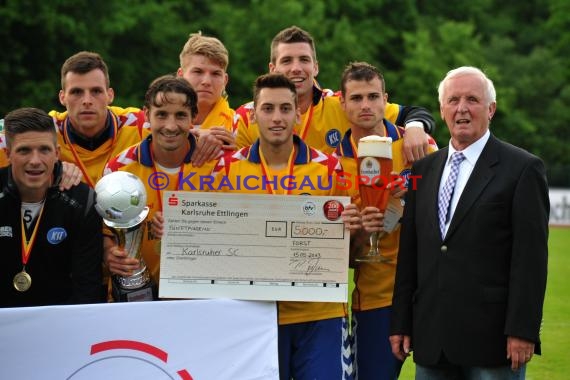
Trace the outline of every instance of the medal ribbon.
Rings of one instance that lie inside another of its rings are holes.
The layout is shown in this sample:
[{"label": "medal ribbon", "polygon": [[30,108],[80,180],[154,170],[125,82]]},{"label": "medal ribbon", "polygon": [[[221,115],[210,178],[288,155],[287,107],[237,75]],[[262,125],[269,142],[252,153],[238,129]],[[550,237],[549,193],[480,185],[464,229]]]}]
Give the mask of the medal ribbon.
[{"label": "medal ribbon", "polygon": [[[358,172],[358,144],[355,142],[353,133],[350,136],[350,143],[354,160],[356,163],[357,172]],[[361,200],[359,191],[357,191],[355,195],[351,196],[351,202],[354,203],[358,204],[360,207]],[[360,173],[357,173],[356,183],[356,189],[359,190],[360,188],[359,177],[360,179]]]},{"label": "medal ribbon", "polygon": [[41,208],[31,236],[29,240],[26,239],[26,230],[24,220],[24,215],[21,215],[21,232],[22,236],[21,240],[22,244],[21,243],[22,253],[22,261],[24,268],[25,268],[32,250],[37,234],[43,213],[44,207],[46,202],[44,201]]},{"label": "medal ribbon", "polygon": [[302,140],[305,141],[305,139],[310,128],[310,122],[311,124],[314,109],[314,105],[311,101],[311,104],[307,114],[306,115],[303,121],[303,125],[301,129],[299,134]]},{"label": "medal ribbon", "polygon": [[[267,183],[267,189],[268,193],[272,195],[277,193],[272,189],[270,183],[268,174],[271,175],[271,173],[268,165],[267,165],[261,149],[259,150],[261,161],[261,167],[263,175],[267,180],[266,185]],[[293,149],[288,161],[289,173],[289,178],[293,175],[294,165],[296,154],[296,148],[294,144]],[[287,186],[289,187],[284,194],[289,195],[291,192],[291,186]]]},{"label": "medal ribbon", "polygon": [[[88,173],[86,168],[84,164],[80,158],[73,144],[70,139],[68,129],[70,128],[69,123],[69,118],[65,118],[63,126],[63,133],[64,141],[69,147],[74,158],[75,162],[82,172],[84,179],[88,185],[92,188],[95,186]],[[115,144],[115,140],[117,136],[118,132],[118,123],[117,118],[111,116],[113,130],[113,137],[109,147],[110,151],[104,163],[108,162],[112,153],[112,149]]]},{"label": "medal ribbon", "polygon": [[350,143],[352,150],[353,156],[356,160],[358,157],[358,144],[354,141],[354,137],[351,133],[350,138]]},{"label": "medal ribbon", "polygon": [[[162,198],[162,192],[159,188],[159,186],[156,186],[155,188],[157,195],[159,210],[161,212],[163,211]],[[177,177],[177,182],[176,186],[174,190],[179,190],[181,176],[183,175],[184,163],[185,164],[183,159],[182,164],[181,163]],[[152,142],[151,141],[150,150],[150,155],[153,167],[154,173],[158,173],[154,159]]]}]

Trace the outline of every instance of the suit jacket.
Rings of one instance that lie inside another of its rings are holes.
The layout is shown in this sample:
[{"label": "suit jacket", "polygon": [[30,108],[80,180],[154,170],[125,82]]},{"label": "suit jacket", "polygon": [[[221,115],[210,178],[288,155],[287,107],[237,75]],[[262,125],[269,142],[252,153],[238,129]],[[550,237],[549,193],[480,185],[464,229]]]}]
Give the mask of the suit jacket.
[{"label": "suit jacket", "polygon": [[547,274],[547,251],[549,199],[544,166],[540,159],[523,150],[501,141],[491,135],[483,150],[461,195],[446,237],[442,241],[437,214],[439,184],[448,152],[445,148],[417,162],[412,169],[412,174],[420,176],[416,191],[410,190],[407,195],[403,219],[394,295],[391,334],[411,335],[415,363],[428,366],[437,364],[442,352],[451,363],[468,366],[487,366],[506,365],[506,337],[513,336],[536,342],[535,352],[540,353],[539,335]]}]

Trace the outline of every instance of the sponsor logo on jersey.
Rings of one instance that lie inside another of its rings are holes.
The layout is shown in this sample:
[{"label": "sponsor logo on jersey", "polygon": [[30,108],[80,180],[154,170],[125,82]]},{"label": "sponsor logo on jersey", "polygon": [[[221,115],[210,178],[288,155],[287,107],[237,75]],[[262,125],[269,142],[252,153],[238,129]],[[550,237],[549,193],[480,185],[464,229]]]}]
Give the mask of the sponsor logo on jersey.
[{"label": "sponsor logo on jersey", "polygon": [[1,227],[0,228],[0,237],[13,237],[13,233],[12,228],[11,226],[3,226]]}]

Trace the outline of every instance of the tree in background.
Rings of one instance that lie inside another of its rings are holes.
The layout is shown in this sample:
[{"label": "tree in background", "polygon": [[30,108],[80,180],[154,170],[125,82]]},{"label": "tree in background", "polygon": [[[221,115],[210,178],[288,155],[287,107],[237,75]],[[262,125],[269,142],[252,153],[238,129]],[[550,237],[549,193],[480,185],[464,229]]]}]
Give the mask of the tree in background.
[{"label": "tree in background", "polygon": [[[294,24],[311,32],[316,40],[320,72],[318,79],[323,87],[337,89],[341,71],[349,61],[368,61],[384,70],[391,102],[426,106],[439,121],[436,87],[439,81],[449,69],[461,65],[480,66],[495,82],[499,102],[498,111],[491,127],[495,134],[542,157],[546,162],[551,186],[570,186],[570,117],[567,111],[570,101],[570,3],[566,0],[484,0],[451,6],[448,0],[412,1],[364,0],[349,2],[338,0],[218,0],[214,2],[175,0],[166,1],[112,0],[97,2],[82,0],[56,0],[49,2],[26,0],[7,0],[0,10],[2,51],[0,55],[0,116],[20,106],[34,106],[46,109],[62,109],[57,99],[60,67],[66,58],[80,50],[91,50],[100,53],[109,64],[112,86],[117,94],[115,104],[123,106],[140,105],[149,82],[160,75],[175,72],[179,64],[178,55],[189,34],[198,30],[221,39],[230,52],[228,91],[231,105],[235,107],[251,99],[251,86],[256,76],[268,70],[270,40],[280,30]],[[449,137],[441,122],[435,136],[441,146],[447,145]]]},{"label": "tree in background", "polygon": [[193,27],[187,20],[187,14],[198,20],[204,16],[197,6],[184,1],[155,2],[131,0],[94,2],[85,0],[59,0],[47,2],[24,0],[7,0],[5,6],[0,8],[2,52],[0,59],[0,116],[12,109],[23,106],[33,106],[47,109],[63,109],[58,100],[58,93],[60,89],[60,69],[65,59],[81,50],[94,51],[102,55],[109,67],[112,86],[117,94],[115,104],[120,105],[142,105],[145,90],[152,79],[164,74],[177,71],[178,65],[178,54]]}]

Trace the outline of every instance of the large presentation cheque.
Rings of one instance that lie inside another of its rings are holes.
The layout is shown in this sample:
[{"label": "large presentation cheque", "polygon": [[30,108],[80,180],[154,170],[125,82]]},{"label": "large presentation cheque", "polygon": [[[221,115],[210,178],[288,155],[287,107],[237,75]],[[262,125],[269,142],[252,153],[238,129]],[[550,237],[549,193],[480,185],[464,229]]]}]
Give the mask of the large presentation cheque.
[{"label": "large presentation cheque", "polygon": [[349,232],[344,226],[340,215],[345,205],[350,202],[350,197],[259,195],[250,194],[182,192],[164,192],[164,209],[165,227],[161,245],[161,262],[159,294],[160,298],[227,298],[251,300],[278,300],[303,301],[347,302],[348,283]]}]

